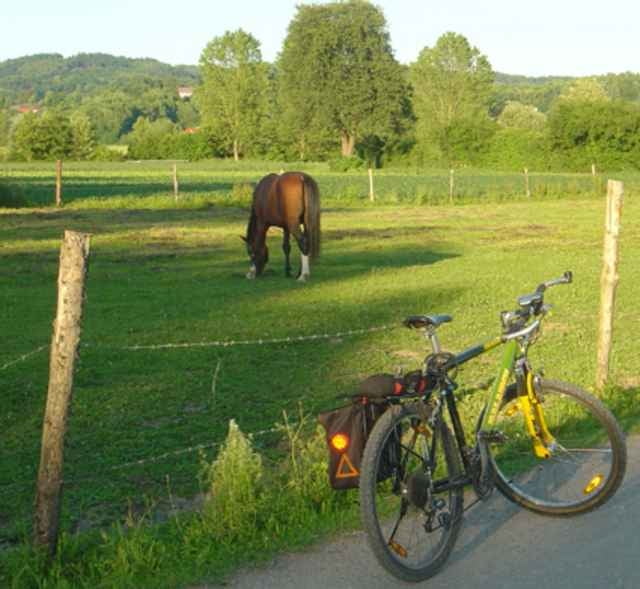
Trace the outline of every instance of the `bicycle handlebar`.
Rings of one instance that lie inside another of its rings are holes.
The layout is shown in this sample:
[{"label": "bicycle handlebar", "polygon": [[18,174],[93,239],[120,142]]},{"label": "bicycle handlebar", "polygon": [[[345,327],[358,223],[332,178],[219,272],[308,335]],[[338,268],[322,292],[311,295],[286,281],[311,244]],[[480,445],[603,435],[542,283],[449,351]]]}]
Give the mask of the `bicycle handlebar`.
[{"label": "bicycle handlebar", "polygon": [[560,284],[568,284],[572,282],[573,276],[572,271],[568,270],[569,271],[565,271],[562,277],[550,280],[540,284],[536,289],[536,293],[542,293],[548,288]]}]

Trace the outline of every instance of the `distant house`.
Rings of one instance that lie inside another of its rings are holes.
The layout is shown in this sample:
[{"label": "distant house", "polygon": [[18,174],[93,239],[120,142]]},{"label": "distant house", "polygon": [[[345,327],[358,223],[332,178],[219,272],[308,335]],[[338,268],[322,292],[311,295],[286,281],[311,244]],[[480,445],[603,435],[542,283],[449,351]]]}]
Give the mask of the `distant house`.
[{"label": "distant house", "polygon": [[188,134],[194,134],[199,132],[199,128],[197,127],[186,127],[183,131],[183,133]]},{"label": "distant house", "polygon": [[35,113],[39,112],[40,109],[38,107],[25,104],[20,104],[22,105],[13,106],[15,110],[22,114],[31,113]]},{"label": "distant house", "polygon": [[178,89],[178,94],[180,98],[184,100],[187,99],[191,98],[193,94],[193,88],[190,86],[179,86]]}]

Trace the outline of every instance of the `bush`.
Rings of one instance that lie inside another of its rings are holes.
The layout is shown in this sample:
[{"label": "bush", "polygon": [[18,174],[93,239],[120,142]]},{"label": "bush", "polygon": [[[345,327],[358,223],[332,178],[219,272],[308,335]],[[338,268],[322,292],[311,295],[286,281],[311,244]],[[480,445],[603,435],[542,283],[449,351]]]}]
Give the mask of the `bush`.
[{"label": "bush", "polygon": [[20,188],[14,185],[0,183],[0,208],[19,208],[27,206],[27,203]]},{"label": "bush", "polygon": [[92,155],[91,159],[95,161],[109,162],[113,162],[124,161],[126,154],[126,150],[118,149],[113,148],[105,145],[99,145],[94,151]]},{"label": "bush", "polygon": [[253,449],[250,439],[241,432],[235,421],[231,419],[226,440],[213,464],[204,468],[204,477],[208,485],[208,498],[202,515],[217,540],[227,542],[232,542],[240,538],[249,538],[254,534],[261,505],[263,470],[261,457]]},{"label": "bush", "polygon": [[336,172],[347,172],[353,170],[360,169],[365,167],[365,162],[361,159],[357,157],[342,157],[335,159],[331,160],[328,162],[330,170]]}]

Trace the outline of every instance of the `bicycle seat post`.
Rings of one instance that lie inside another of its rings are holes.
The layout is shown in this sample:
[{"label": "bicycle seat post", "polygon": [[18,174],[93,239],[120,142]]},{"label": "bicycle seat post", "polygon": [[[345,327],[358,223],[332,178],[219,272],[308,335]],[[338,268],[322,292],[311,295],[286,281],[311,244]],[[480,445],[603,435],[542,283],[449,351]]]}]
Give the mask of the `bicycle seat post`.
[{"label": "bicycle seat post", "polygon": [[431,344],[434,354],[441,353],[441,348],[440,343],[436,332],[436,328],[432,325],[428,325],[424,330],[425,334],[425,338],[429,340]]}]

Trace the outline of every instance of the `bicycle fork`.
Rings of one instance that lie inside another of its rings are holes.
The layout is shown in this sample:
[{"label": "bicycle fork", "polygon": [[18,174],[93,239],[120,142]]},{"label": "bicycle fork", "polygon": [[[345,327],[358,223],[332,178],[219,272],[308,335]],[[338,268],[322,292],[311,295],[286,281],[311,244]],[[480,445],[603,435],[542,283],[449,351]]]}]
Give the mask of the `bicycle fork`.
[{"label": "bicycle fork", "polygon": [[486,409],[478,427],[478,432],[487,432],[485,425],[493,426],[498,412],[505,398],[505,394],[510,377],[515,371],[516,383],[516,403],[506,410],[506,415],[510,416],[520,411],[523,417],[526,430],[531,439],[533,452],[539,458],[545,459],[550,457],[555,444],[555,439],[547,427],[543,409],[535,390],[534,375],[525,357],[516,360],[517,350],[517,344],[514,340],[506,344],[500,373],[494,384]]}]

